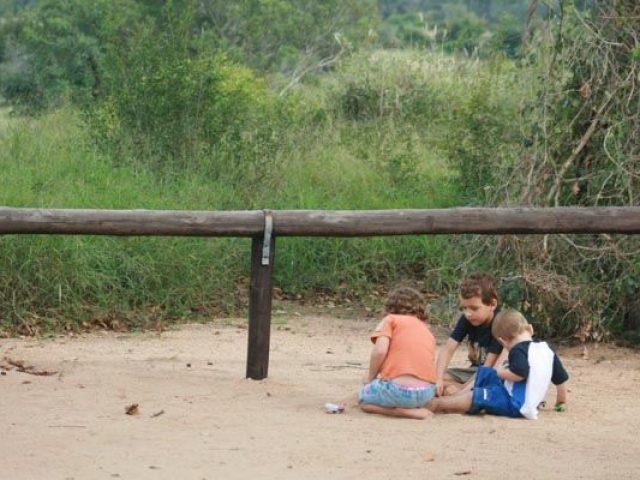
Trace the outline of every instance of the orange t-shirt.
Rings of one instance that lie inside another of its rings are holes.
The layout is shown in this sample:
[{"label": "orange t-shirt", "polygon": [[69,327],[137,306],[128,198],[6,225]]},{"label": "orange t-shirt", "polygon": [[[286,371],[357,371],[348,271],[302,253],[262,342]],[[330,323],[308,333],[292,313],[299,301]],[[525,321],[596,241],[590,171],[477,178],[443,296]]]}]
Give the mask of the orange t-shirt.
[{"label": "orange t-shirt", "polygon": [[391,380],[401,375],[412,375],[430,383],[436,383],[436,340],[426,324],[415,316],[389,314],[382,321],[371,336],[371,340],[374,344],[379,336],[385,336],[390,339],[388,353],[380,369],[379,376],[386,380]]}]

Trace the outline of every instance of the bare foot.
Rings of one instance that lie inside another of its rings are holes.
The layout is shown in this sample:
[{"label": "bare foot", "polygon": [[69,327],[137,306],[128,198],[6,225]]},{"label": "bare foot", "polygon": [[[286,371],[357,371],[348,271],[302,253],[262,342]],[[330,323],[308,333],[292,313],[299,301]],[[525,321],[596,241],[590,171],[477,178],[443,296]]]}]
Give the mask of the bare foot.
[{"label": "bare foot", "polygon": [[433,412],[432,412],[426,408],[388,408],[375,405],[362,403],[360,406],[361,410],[367,413],[378,414],[396,417],[423,420],[433,416]]},{"label": "bare foot", "polygon": [[403,418],[408,418],[412,419],[423,420],[432,418],[435,414],[426,408],[414,408],[410,409],[400,408],[395,409],[396,416]]}]

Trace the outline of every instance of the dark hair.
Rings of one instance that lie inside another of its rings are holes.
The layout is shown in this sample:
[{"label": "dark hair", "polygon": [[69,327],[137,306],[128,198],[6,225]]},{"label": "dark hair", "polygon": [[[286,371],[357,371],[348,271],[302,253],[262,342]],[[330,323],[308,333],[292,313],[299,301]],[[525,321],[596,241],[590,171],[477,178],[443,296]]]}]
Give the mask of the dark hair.
[{"label": "dark hair", "polygon": [[460,286],[459,293],[460,297],[467,299],[474,297],[480,297],[484,305],[490,305],[494,299],[498,302],[497,281],[493,276],[485,273],[474,273],[464,279]]},{"label": "dark hair", "polygon": [[421,293],[412,288],[404,287],[396,289],[390,293],[384,303],[384,306],[387,313],[392,314],[414,315],[421,320],[426,322],[428,319],[427,309],[425,300]]}]

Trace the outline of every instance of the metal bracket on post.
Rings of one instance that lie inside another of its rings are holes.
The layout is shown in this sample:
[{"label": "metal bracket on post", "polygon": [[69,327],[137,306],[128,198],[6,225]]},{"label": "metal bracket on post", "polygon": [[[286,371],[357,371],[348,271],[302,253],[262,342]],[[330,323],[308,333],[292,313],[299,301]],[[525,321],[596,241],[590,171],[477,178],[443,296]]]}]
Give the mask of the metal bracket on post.
[{"label": "metal bracket on post", "polygon": [[264,227],[264,238],[263,243],[261,264],[264,266],[269,265],[272,232],[273,230],[273,216],[271,210],[263,210],[265,222]]}]

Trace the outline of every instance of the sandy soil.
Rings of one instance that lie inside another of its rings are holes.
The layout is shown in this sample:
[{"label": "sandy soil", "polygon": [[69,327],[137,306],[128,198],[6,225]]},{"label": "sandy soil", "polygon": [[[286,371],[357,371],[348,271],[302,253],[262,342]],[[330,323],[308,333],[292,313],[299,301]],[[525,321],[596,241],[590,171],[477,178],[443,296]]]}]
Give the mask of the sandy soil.
[{"label": "sandy soil", "polygon": [[[345,400],[358,388],[370,353],[367,336],[379,319],[358,320],[306,315],[284,315],[273,320],[269,377],[263,381],[245,380],[247,344],[246,320],[222,320],[206,325],[188,325],[171,332],[133,334],[103,333],[52,339],[5,339],[0,341],[3,366],[1,374],[0,431],[4,432],[0,478],[13,480],[156,479],[373,479],[420,478],[623,479],[640,478],[640,353],[603,345],[585,352],[579,347],[558,349],[571,376],[569,411],[561,413],[543,409],[539,421],[512,420],[487,416],[442,415],[427,421],[396,419],[364,414],[350,405],[343,414],[326,414],[323,404]],[[453,363],[464,365],[461,348]],[[556,393],[550,388],[548,399],[552,405]]]}]

